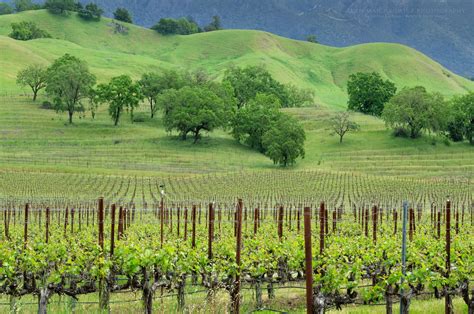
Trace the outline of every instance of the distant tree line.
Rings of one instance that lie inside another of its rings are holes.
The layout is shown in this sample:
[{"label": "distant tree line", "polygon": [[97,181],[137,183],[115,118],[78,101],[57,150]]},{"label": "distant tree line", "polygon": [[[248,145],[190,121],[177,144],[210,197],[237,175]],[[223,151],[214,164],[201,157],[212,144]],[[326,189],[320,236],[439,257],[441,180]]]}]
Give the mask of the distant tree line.
[{"label": "distant tree line", "polygon": [[[13,7],[7,3],[0,2],[0,15],[29,10],[46,9],[53,14],[64,15],[68,15],[72,12],[77,12],[78,16],[85,20],[94,21],[99,21],[104,12],[97,4],[92,2],[85,5],[79,2],[72,0],[46,0],[43,5],[33,3],[31,0],[15,0]],[[214,31],[223,29],[221,19],[218,15],[212,17],[210,23],[202,27],[191,17],[185,17],[176,19],[172,18],[162,18],[154,25],[150,28],[163,35],[188,35],[197,33]],[[115,20],[127,23],[133,23],[132,15],[127,9],[120,7],[113,12],[113,16]]]},{"label": "distant tree line", "polygon": [[394,83],[389,80],[385,80],[377,73],[359,73],[350,75],[347,85],[347,89],[349,97],[348,104],[348,109],[380,117],[384,120],[387,126],[393,129],[396,136],[405,136],[411,138],[418,138],[425,132],[440,134],[453,141],[461,141],[466,140],[473,144],[474,126],[474,92],[470,92],[464,95],[457,96],[448,101],[439,92],[428,92],[423,86],[406,87],[398,91]]},{"label": "distant tree line", "polygon": [[53,62],[50,66],[32,65],[20,71],[17,76],[17,84],[31,88],[34,102],[37,98],[37,93],[44,88],[52,106],[57,112],[67,112],[69,123],[73,123],[74,114],[89,111],[94,119],[101,104],[108,105],[108,112],[114,125],[118,126],[124,114],[129,114],[131,122],[135,122],[134,112],[141,103],[145,102],[149,108],[152,120],[159,112],[167,132],[177,132],[180,139],[185,140],[190,136],[196,144],[202,137],[203,132],[211,132],[217,129],[227,130],[238,141],[266,155],[276,164],[287,166],[295,163],[297,157],[304,157],[305,132],[298,120],[279,110],[284,107],[302,106],[312,102],[313,94],[309,91],[278,83],[265,68],[258,66],[251,66],[244,68],[233,67],[228,69],[220,82],[211,79],[209,75],[203,71],[186,71],[166,70],[144,73],[140,80],[134,81],[127,75],[114,76],[109,82],[96,85],[96,77],[90,72],[86,62],[67,53]]},{"label": "distant tree line", "polygon": [[222,25],[221,20],[219,16],[213,16],[211,22],[207,25],[201,28],[195,20],[191,17],[184,17],[176,19],[170,18],[161,18],[154,26],[150,27],[155,30],[159,33],[163,35],[187,35],[204,32],[216,31],[222,29]]}]

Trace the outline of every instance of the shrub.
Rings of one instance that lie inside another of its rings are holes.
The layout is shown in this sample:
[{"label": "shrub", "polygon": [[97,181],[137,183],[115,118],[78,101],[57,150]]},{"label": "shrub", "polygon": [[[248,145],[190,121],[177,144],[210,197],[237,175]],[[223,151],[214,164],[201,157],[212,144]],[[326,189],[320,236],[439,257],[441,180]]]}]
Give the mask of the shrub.
[{"label": "shrub", "polygon": [[33,22],[24,21],[17,23],[11,23],[12,31],[8,36],[17,40],[21,40],[25,41],[40,38],[50,38],[51,36],[46,31],[42,30]]}]

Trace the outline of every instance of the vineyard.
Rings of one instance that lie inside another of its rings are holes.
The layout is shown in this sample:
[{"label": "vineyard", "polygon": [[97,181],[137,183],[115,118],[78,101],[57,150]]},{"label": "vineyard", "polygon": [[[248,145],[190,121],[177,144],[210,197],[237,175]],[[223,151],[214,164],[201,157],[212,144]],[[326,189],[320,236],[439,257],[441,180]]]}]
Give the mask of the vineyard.
[{"label": "vineyard", "polygon": [[[148,314],[163,308],[162,298],[168,296],[174,299],[175,311],[190,310],[191,289],[204,290],[206,302],[215,302],[224,294],[229,299],[228,310],[237,314],[247,297],[254,300],[249,310],[262,309],[265,299],[275,298],[277,288],[287,286],[306,287],[307,307],[316,314],[354,304],[383,304],[390,314],[395,303],[402,301],[404,314],[408,312],[411,300],[418,298],[444,298],[448,312],[474,311],[474,202],[469,180],[427,180],[383,178],[356,174],[313,171],[276,172],[260,171],[184,177],[132,177],[10,172],[0,172],[1,235],[0,250],[0,291],[7,301],[0,306],[14,310],[27,295],[37,297],[38,313],[46,313],[49,301],[57,294],[81,300],[86,295],[95,295],[98,308],[109,311],[115,294],[134,292]],[[404,234],[406,238],[406,256],[402,256]],[[243,290],[253,291],[250,295]]]}]

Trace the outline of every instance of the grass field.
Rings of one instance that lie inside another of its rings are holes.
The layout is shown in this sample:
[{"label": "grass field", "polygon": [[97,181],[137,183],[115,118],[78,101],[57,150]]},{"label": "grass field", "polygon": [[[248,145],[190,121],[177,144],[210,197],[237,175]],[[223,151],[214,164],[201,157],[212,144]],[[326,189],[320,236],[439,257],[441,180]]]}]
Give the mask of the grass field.
[{"label": "grass field", "polygon": [[[0,123],[2,127],[0,135],[0,157],[2,169],[23,169],[60,172],[91,173],[152,176],[169,173],[179,175],[249,170],[273,169],[283,171],[264,156],[238,143],[223,130],[206,135],[200,143],[184,142],[167,133],[162,126],[160,116],[150,120],[145,106],[135,115],[144,117],[145,122],[132,124],[125,115],[119,126],[115,127],[103,107],[94,121],[89,115],[81,120],[78,115],[73,126],[67,125],[66,115],[43,109],[25,97],[2,97],[0,101]],[[347,135],[343,143],[339,144],[338,138],[330,135],[327,119],[333,114],[330,110],[318,107],[287,109],[292,114],[300,118],[307,132],[306,157],[290,169],[299,170],[319,170],[355,172],[382,175],[421,177],[459,177],[472,178],[474,163],[474,152],[468,143],[453,143],[448,146],[439,138],[428,136],[415,140],[393,137],[379,119],[358,114],[353,117],[363,126],[360,132]]]}]

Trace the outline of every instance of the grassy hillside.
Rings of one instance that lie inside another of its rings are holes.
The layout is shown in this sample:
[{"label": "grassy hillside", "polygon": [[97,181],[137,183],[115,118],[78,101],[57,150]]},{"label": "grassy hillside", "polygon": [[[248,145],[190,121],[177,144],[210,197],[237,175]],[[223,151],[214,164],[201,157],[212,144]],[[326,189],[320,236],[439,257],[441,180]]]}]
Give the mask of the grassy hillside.
[{"label": "grassy hillside", "polygon": [[[306,170],[349,171],[374,174],[419,177],[471,177],[474,172],[474,151],[467,143],[445,144],[428,136],[415,140],[394,138],[379,119],[358,114],[352,117],[363,126],[359,133],[347,135],[342,145],[337,138],[329,136],[331,132],[327,121],[336,109],[344,108],[347,100],[344,88],[349,74],[358,71],[377,71],[396,82],[399,87],[421,84],[450,96],[474,88],[474,84],[453,74],[422,54],[405,46],[379,43],[355,46],[341,49],[287,39],[263,32],[231,30],[185,36],[164,37],[151,30],[131,25],[128,35],[115,34],[107,18],[98,23],[83,21],[74,15],[67,17],[51,15],[44,11],[30,11],[19,14],[0,16],[0,170],[16,169],[62,172],[149,175],[170,174],[210,173],[245,170],[277,169],[268,158],[236,142],[225,131],[216,131],[196,145],[180,141],[166,133],[159,118],[149,119],[146,105],[136,111],[136,115],[144,117],[145,122],[132,124],[125,115],[119,127],[113,127],[105,107],[101,107],[96,120],[77,115],[74,126],[65,125],[66,117],[51,110],[41,109],[27,98],[17,96],[21,90],[15,83],[16,72],[30,63],[48,63],[67,52],[87,60],[100,82],[125,72],[137,78],[144,72],[165,67],[188,69],[204,68],[218,79],[225,68],[232,64],[264,64],[279,80],[314,89],[320,106],[286,110],[301,120],[307,133],[306,158],[299,161],[294,169]],[[31,19],[50,33],[55,39],[42,39],[25,42],[14,40],[6,36],[10,31],[10,22]]]},{"label": "grassy hillside", "polygon": [[[162,68],[205,69],[218,78],[224,69],[230,65],[263,64],[273,73],[278,80],[313,89],[316,95],[316,102],[333,107],[343,108],[347,100],[344,89],[348,76],[356,71],[375,71],[392,80],[400,87],[404,86],[423,85],[432,90],[437,90],[448,96],[474,89],[474,83],[455,75],[424,55],[413,49],[402,45],[381,43],[367,44],[343,48],[336,48],[283,38],[266,32],[242,30],[229,30],[185,36],[176,36],[164,37],[151,30],[132,25],[126,25],[130,29],[127,35],[114,33],[111,20],[104,18],[99,22],[85,22],[73,14],[68,17],[52,15],[45,11],[28,11],[20,14],[0,16],[0,47],[2,54],[0,65],[3,70],[0,79],[1,91],[14,93],[19,91],[14,79],[18,70],[30,63],[48,63],[67,52],[85,58],[101,82],[115,75],[126,73],[138,78],[143,72]],[[17,22],[22,20],[35,21],[39,27],[48,31],[55,39],[41,39],[25,42],[17,41],[7,37],[12,22]]]}]

